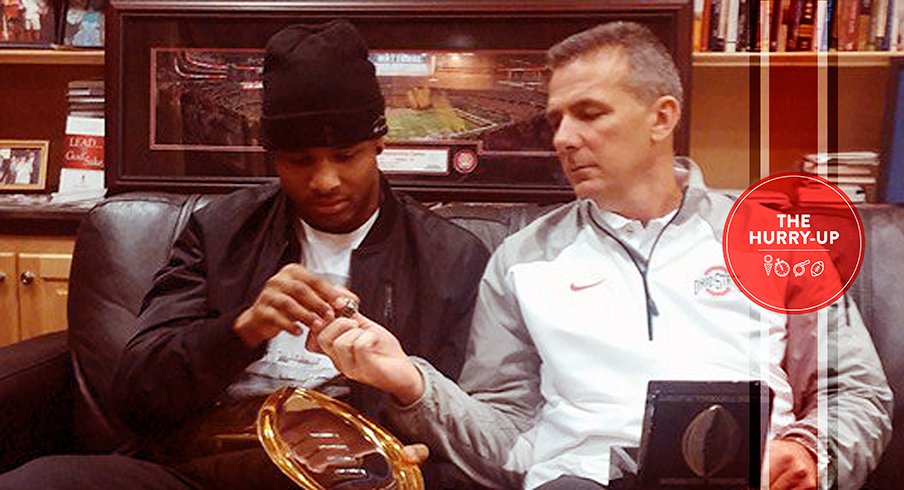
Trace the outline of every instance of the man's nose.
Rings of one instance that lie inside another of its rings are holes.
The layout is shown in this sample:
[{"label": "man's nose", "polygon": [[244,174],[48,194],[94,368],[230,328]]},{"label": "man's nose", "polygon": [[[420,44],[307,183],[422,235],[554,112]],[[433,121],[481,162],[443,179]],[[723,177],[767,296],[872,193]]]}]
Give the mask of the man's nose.
[{"label": "man's nose", "polygon": [[340,185],[340,178],[335,163],[328,159],[321,159],[315,166],[315,170],[311,179],[310,185],[313,190],[320,193],[328,193],[337,189]]},{"label": "man's nose", "polygon": [[577,147],[579,138],[576,126],[572,118],[564,116],[559,123],[554,134],[553,140],[553,144],[558,153],[564,152],[575,149]]}]

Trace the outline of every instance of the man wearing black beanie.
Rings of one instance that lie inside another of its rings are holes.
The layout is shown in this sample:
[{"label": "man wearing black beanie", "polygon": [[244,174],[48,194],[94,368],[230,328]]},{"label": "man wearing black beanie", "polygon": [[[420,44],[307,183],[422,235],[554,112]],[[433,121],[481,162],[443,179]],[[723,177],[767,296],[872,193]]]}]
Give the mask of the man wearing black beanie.
[{"label": "man wearing black beanie", "polygon": [[[123,421],[141,435],[138,455],[62,456],[41,458],[0,477],[0,488],[290,488],[294,485],[272,468],[261,475],[239,461],[214,465],[195,464],[198,455],[184,453],[193,442],[183,437],[201,427],[233,422],[220,419],[230,406],[267,394],[284,385],[306,386],[340,397],[380,423],[388,424],[384,411],[392,402],[381,392],[342,378],[328,357],[318,353],[316,333],[335,318],[344,298],[354,298],[363,316],[395,334],[407,353],[427,359],[452,379],[460,373],[478,284],[489,254],[477,237],[436,215],[408,197],[395,195],[375,163],[386,133],[385,103],[363,38],[348,21],[333,21],[322,25],[292,25],[275,34],[265,46],[262,141],[274,160],[280,183],[245,189],[215,200],[194,214],[175,245],[169,262],[158,274],[140,312],[140,332],[128,343],[114,380],[114,397]],[[427,464],[423,469],[428,488],[461,488],[453,466]]]}]

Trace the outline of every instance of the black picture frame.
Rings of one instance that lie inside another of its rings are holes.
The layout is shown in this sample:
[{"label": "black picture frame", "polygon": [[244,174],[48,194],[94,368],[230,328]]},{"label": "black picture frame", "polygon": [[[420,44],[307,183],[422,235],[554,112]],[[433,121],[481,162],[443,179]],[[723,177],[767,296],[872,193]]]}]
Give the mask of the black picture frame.
[{"label": "black picture frame", "polygon": [[[224,148],[220,151],[165,148],[155,144],[155,112],[160,100],[156,98],[154,58],[167,50],[260,50],[272,34],[292,23],[318,23],[337,18],[347,18],[363,33],[372,51],[397,52],[541,52],[565,37],[608,20],[632,20],[648,25],[674,54],[687,92],[690,88],[692,3],[688,0],[651,0],[638,2],[585,0],[560,2],[537,0],[507,1],[379,1],[327,2],[286,1],[282,2],[197,0],[191,1],[111,0],[107,13],[106,80],[107,185],[112,194],[132,190],[161,190],[195,192],[222,192],[272,179],[274,174],[263,149]],[[423,200],[512,201],[553,202],[573,197],[549,143],[549,149],[489,151],[467,143],[447,142],[448,171],[387,173],[393,186]],[[689,152],[689,112],[687,107],[675,141],[678,153]],[[422,145],[390,142],[389,149],[418,150]]]}]

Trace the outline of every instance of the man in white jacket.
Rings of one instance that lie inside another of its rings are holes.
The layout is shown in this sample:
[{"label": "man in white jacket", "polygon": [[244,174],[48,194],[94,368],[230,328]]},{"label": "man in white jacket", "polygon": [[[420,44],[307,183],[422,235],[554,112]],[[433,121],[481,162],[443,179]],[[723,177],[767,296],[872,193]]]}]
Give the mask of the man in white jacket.
[{"label": "man in white jacket", "polygon": [[[551,48],[547,115],[560,161],[578,199],[550,213],[505,240],[491,260],[481,284],[465,366],[457,385],[421,359],[406,356],[390,333],[363,317],[336,320],[319,333],[318,341],[345,375],[393,394],[398,406],[394,421],[412,436],[440,449],[469,474],[489,486],[553,489],[603,488],[609,481],[609,447],[639,444],[647,382],[652,379],[723,380],[764,379],[774,391],[764,482],[772,488],[859,487],[879,458],[889,438],[891,394],[873,346],[855,306],[844,297],[826,309],[828,331],[820,331],[817,315],[780,315],[754,305],[729,281],[721,249],[722,227],[733,200],[705,188],[698,167],[688,159],[674,156],[673,134],[681,115],[683,90],[672,58],[651,32],[637,24],[617,22],[582,32]],[[818,369],[819,342],[828,342],[827,352],[837,352],[827,371]],[[829,420],[820,425],[820,407]]]}]

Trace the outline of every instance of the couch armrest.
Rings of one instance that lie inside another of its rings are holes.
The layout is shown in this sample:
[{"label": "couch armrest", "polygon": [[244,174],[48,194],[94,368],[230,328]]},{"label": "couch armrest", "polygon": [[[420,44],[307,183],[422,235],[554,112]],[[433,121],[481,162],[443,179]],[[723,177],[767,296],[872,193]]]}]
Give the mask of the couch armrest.
[{"label": "couch armrest", "polygon": [[66,332],[58,332],[45,335],[0,348],[0,425],[0,473],[42,454],[56,453],[69,450],[71,446],[72,408],[72,372]]}]

